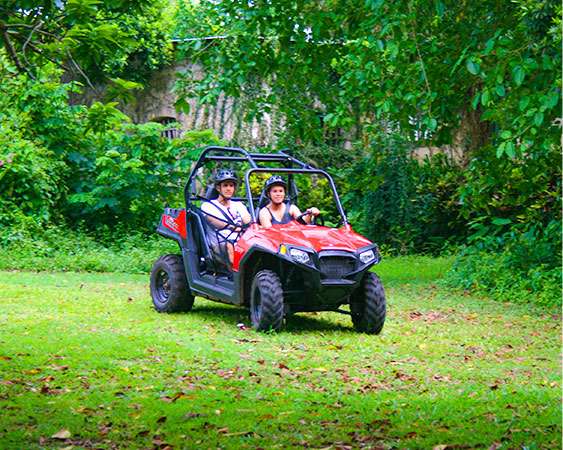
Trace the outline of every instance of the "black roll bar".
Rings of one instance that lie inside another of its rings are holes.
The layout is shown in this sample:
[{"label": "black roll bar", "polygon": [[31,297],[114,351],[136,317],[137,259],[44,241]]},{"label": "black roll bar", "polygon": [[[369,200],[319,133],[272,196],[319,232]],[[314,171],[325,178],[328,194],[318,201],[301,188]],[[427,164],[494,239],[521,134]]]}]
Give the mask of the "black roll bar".
[{"label": "black roll bar", "polygon": [[[249,163],[254,168],[258,167],[250,154],[244,149],[237,147],[208,146],[204,149],[193,168],[184,188],[184,195],[186,206],[190,206],[189,188],[201,164],[210,158],[217,159],[206,155],[212,152],[217,151],[222,152],[235,153],[243,155],[240,159],[240,161]],[[217,160],[225,160],[225,158],[229,158],[232,160],[233,157],[227,157],[218,155]]]},{"label": "black roll bar", "polygon": [[[328,179],[333,195],[333,197],[343,221],[343,225],[348,224],[348,220],[341,203],[332,177],[325,171],[318,169],[314,169],[276,168],[256,167],[258,168],[252,168],[246,171],[245,176],[245,182],[247,187],[250,186],[250,176],[254,173],[283,173],[294,174],[301,173],[322,175]],[[247,197],[249,204],[251,217],[253,222],[257,222],[256,214],[253,203],[252,193],[249,187],[247,190]]]},{"label": "black roll bar", "polygon": [[[198,169],[207,161],[249,162],[251,168],[245,174],[245,181],[247,188],[247,199],[249,203],[251,216],[253,222],[257,222],[255,212],[249,178],[251,174],[256,172],[263,173],[287,173],[291,177],[292,174],[303,173],[322,175],[328,179],[333,194],[333,198],[336,204],[344,225],[349,224],[341,203],[332,177],[326,172],[301,161],[292,156],[287,148],[274,154],[251,153],[244,149],[239,147],[209,146],[205,147],[192,170],[184,188],[184,195],[187,209],[191,204],[191,197],[189,194],[189,190]],[[266,167],[257,165],[260,162],[278,162],[298,166],[299,168],[288,167],[282,168]],[[219,155],[213,155],[216,151]],[[220,153],[227,153],[227,155]]]}]

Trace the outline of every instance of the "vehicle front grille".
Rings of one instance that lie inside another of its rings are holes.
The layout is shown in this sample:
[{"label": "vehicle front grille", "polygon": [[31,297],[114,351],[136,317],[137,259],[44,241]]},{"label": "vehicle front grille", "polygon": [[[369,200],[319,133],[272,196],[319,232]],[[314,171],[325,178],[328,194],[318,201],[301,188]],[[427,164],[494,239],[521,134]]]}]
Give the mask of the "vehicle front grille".
[{"label": "vehicle front grille", "polygon": [[350,256],[321,256],[319,260],[321,273],[324,279],[339,279],[343,278],[355,269],[356,261],[354,257]]}]

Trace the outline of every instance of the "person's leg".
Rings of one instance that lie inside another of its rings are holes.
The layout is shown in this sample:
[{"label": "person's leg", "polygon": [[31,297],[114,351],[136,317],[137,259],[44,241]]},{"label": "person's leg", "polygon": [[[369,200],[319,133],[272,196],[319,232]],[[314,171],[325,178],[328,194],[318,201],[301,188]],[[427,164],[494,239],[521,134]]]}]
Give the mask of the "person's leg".
[{"label": "person's leg", "polygon": [[232,269],[232,267],[234,260],[234,244],[230,242],[227,242],[227,248],[228,256],[230,264],[230,268]]}]

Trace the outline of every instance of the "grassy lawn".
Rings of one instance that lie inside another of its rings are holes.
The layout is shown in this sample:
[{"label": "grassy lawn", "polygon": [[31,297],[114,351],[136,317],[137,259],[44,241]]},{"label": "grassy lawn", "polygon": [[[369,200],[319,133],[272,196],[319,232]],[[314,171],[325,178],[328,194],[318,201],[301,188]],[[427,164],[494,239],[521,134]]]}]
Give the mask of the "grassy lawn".
[{"label": "grassy lawn", "polygon": [[147,275],[8,272],[0,272],[0,449],[69,448],[374,448],[561,448],[560,316],[525,305],[504,304],[444,290],[435,282],[450,264],[447,259],[403,258],[386,260],[378,269],[387,291],[388,319],[380,337],[354,333],[349,317],[333,313],[291,316],[284,333],[260,335],[249,329],[238,329],[237,322],[249,323],[244,310],[198,299],[192,313],[162,316],[151,309]]}]

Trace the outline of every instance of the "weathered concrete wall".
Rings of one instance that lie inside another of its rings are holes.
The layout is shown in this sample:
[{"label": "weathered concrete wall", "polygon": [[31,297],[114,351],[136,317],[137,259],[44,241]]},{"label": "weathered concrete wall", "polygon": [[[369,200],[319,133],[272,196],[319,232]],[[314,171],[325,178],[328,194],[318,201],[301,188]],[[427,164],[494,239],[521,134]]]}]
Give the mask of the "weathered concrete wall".
[{"label": "weathered concrete wall", "polygon": [[[265,114],[260,121],[254,120],[250,123],[244,121],[244,100],[229,98],[222,94],[214,105],[199,105],[196,99],[189,100],[189,113],[177,111],[174,106],[177,100],[175,93],[175,83],[179,72],[191,71],[197,79],[201,74],[201,69],[196,65],[188,63],[178,63],[154,73],[144,89],[135,95],[135,101],[120,107],[136,124],[154,121],[166,123],[177,120],[181,125],[181,130],[172,131],[168,137],[174,137],[185,131],[212,129],[218,137],[230,144],[248,147],[276,146],[278,137],[284,129],[284,117],[278,113]],[[415,159],[422,160],[437,153],[444,153],[453,161],[462,162],[464,157],[463,147],[458,142],[453,145],[438,147],[420,147],[413,150],[412,154]],[[101,95],[102,88],[96,93],[87,90],[74,102],[89,104]],[[349,150],[352,146],[352,133],[348,139],[345,134],[341,136],[343,148]],[[331,140],[329,135],[327,141]]]},{"label": "weathered concrete wall", "polygon": [[277,132],[283,128],[283,121],[274,114],[265,114],[259,123],[256,119],[251,123],[246,123],[243,118],[244,113],[239,100],[221,95],[215,105],[199,105],[196,99],[189,100],[189,113],[177,112],[174,106],[177,100],[174,90],[177,73],[189,70],[199,73],[198,67],[190,64],[178,64],[155,73],[143,91],[137,94],[135,103],[123,107],[124,111],[137,123],[152,121],[166,121],[173,118],[180,123],[183,130],[196,130],[213,129],[216,135],[230,143],[249,146],[258,146],[275,145]]}]

